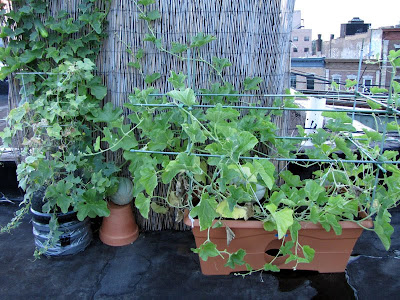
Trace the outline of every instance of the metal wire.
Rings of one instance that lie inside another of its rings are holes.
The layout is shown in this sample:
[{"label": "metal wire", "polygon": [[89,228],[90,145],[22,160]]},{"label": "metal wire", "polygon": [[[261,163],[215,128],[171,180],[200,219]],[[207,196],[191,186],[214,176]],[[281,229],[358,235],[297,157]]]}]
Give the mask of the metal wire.
[{"label": "metal wire", "polygon": [[[387,161],[365,160],[349,160],[335,159],[312,159],[290,158],[283,158],[261,157],[255,157],[239,156],[239,159],[260,160],[266,160],[296,162],[310,162],[333,163],[354,163],[375,164],[379,165],[384,164],[400,164],[400,161]],[[130,152],[137,153],[161,154],[164,155],[178,155],[183,152],[156,151],[144,150],[139,150],[131,149]],[[228,157],[225,155],[204,154],[198,153],[190,153],[190,155],[201,157],[210,157],[219,158],[223,159]]]}]

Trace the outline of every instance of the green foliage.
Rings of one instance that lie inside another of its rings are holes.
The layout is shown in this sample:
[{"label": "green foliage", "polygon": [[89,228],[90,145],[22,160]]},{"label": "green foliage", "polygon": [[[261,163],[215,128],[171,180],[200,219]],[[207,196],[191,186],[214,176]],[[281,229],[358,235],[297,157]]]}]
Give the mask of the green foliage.
[{"label": "green foliage", "polygon": [[172,42],[171,47],[171,52],[177,54],[179,54],[186,51],[188,48],[188,46],[187,45],[174,42]]},{"label": "green foliage", "polygon": [[195,47],[200,47],[217,39],[215,37],[211,35],[206,35],[203,33],[198,33],[196,36],[192,37],[192,41],[191,42],[190,47],[194,48]]},{"label": "green foliage", "polygon": [[255,77],[253,78],[247,77],[244,82],[244,90],[258,90],[260,89],[258,85],[259,84],[263,82],[263,79],[260,77]]},{"label": "green foliage", "polygon": [[234,253],[230,254],[227,263],[223,266],[228,267],[234,269],[236,265],[242,266],[241,265],[245,264],[244,258],[246,254],[246,251],[242,249],[240,249]]},{"label": "green foliage", "polygon": [[216,247],[216,246],[214,243],[210,242],[206,242],[206,243],[201,245],[200,247],[195,249],[191,249],[194,253],[198,253],[200,258],[204,261],[207,261],[209,257],[215,257],[219,255],[220,255],[220,253]]},{"label": "green foliage", "polygon": [[[86,217],[109,216],[109,211],[104,197],[116,186],[115,174],[120,170],[112,162],[105,163],[103,155],[92,151],[100,151],[101,137],[94,137],[97,130],[95,122],[115,122],[121,114],[121,110],[115,110],[108,103],[102,110],[100,101],[104,99],[107,91],[100,77],[94,75],[95,67],[93,60],[98,53],[104,37],[104,25],[106,13],[93,5],[95,1],[84,0],[79,7],[77,16],[73,16],[64,11],[59,11],[54,17],[42,1],[25,1],[13,2],[14,9],[5,15],[2,37],[8,42],[8,46],[0,51],[0,60],[4,65],[0,71],[0,77],[3,78],[13,72],[42,72],[46,74],[25,74],[16,76],[21,85],[21,105],[13,109],[8,116],[8,127],[0,134],[5,145],[11,145],[15,136],[24,136],[22,147],[22,156],[26,158],[17,166],[17,177],[20,186],[25,192],[21,213],[6,228],[13,228],[28,210],[32,196],[37,190],[45,188],[45,203],[42,209],[48,213],[76,211],[78,219],[83,221]],[[53,242],[57,240],[57,218],[52,224]],[[42,249],[35,252],[43,253]]]},{"label": "green foliage", "polygon": [[155,82],[157,79],[161,78],[161,74],[159,73],[154,73],[150,75],[148,75],[146,76],[145,81],[147,84],[151,84]]}]

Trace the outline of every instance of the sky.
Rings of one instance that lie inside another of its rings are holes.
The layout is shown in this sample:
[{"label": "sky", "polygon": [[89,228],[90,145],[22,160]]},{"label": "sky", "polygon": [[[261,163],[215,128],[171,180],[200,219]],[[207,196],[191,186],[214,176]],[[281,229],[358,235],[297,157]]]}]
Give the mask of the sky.
[{"label": "sky", "polygon": [[334,34],[336,39],[340,34],[340,24],[346,23],[354,17],[358,17],[367,23],[371,23],[371,28],[375,29],[384,26],[388,26],[395,25],[400,23],[400,0],[337,0],[333,1],[321,0],[295,0],[295,10],[301,10],[301,18],[304,19],[304,29],[312,29],[313,39],[316,39],[318,34],[322,34],[322,40],[329,40],[330,34]]}]

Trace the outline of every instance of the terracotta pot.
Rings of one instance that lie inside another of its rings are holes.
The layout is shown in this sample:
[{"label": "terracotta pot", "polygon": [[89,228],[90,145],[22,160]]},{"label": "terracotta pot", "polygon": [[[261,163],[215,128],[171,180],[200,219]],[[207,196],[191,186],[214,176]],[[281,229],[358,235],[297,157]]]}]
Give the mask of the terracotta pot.
[{"label": "terracotta pot", "polygon": [[[320,224],[314,224],[310,222],[301,222],[302,229],[299,232],[299,243],[302,245],[308,245],[315,250],[315,257],[311,263],[299,263],[296,270],[313,270],[322,273],[329,273],[344,272],[353,248],[363,229],[355,223],[348,221],[340,222],[343,230],[342,235],[337,236],[333,230],[327,233]],[[230,253],[235,252],[240,249],[244,249],[246,252],[245,260],[255,269],[259,269],[272,260],[275,256],[267,254],[277,252],[281,245],[281,240],[278,241],[277,232],[269,232],[264,230],[262,222],[258,221],[226,220],[222,222],[234,231],[235,237],[228,246],[226,236],[226,229],[223,227],[210,230],[210,240],[217,245],[217,249],[222,250],[227,249]],[[217,257],[209,258],[204,262],[200,257],[200,262],[201,270],[204,275],[227,275],[234,272],[246,271],[246,265],[238,266],[234,269],[225,266],[227,255],[224,259]],[[194,221],[192,230],[195,238],[197,248],[207,240],[207,230],[200,231],[198,219]],[[285,263],[287,256],[277,257],[273,264],[282,269],[291,269],[295,266],[295,262]],[[368,220],[361,223],[366,227],[371,228],[373,225],[372,221]],[[192,226],[191,220],[186,215],[185,220],[186,225]]]},{"label": "terracotta pot", "polygon": [[139,236],[139,232],[137,224],[136,224],[131,205],[130,204],[122,205],[117,205],[111,202],[107,204],[110,211],[110,217],[104,217],[100,230],[100,234],[99,235],[102,242],[108,245],[113,246],[122,246],[130,244],[136,240]]}]

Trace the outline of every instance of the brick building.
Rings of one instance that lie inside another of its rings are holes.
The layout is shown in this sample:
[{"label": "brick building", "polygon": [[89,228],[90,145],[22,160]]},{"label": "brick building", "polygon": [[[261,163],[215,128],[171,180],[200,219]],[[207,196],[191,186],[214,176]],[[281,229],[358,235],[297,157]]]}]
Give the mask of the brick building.
[{"label": "brick building", "polygon": [[293,18],[292,32],[291,39],[292,43],[291,44],[291,57],[295,58],[300,57],[308,57],[312,55],[312,30],[303,28],[301,16],[301,10],[296,10],[298,11],[294,11]]},{"label": "brick building", "polygon": [[[383,33],[382,42],[382,69],[380,82],[382,86],[384,85],[389,88],[391,77],[391,72],[390,65],[387,61],[386,58],[390,51],[392,50],[396,51],[400,50],[400,24],[395,27],[389,28],[382,28]],[[396,72],[398,73],[394,79],[400,83],[400,69]]]},{"label": "brick building", "polygon": [[297,90],[325,90],[327,83],[320,79],[325,79],[325,59],[320,57],[312,57],[308,58],[291,58],[291,87]]},{"label": "brick building", "polygon": [[[341,90],[343,90],[345,83],[347,79],[351,80],[355,80],[357,79],[359,64],[359,59],[345,59],[325,58],[325,78],[335,82],[339,84]],[[366,63],[366,60],[364,60],[361,65],[360,80],[359,84],[360,86],[360,91],[365,92],[369,92],[369,89],[373,86],[380,86],[380,64],[374,64]]]}]

